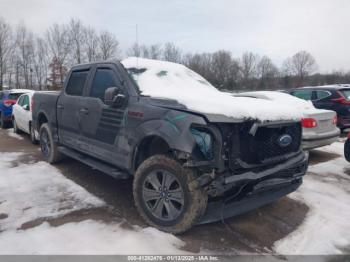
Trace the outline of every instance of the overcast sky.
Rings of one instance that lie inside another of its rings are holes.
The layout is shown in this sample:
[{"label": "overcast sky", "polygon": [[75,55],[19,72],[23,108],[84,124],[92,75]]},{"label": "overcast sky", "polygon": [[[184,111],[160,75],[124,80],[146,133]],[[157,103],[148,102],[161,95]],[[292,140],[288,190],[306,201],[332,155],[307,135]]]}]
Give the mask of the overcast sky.
[{"label": "overcast sky", "polygon": [[208,52],[224,49],[230,50],[234,56],[239,56],[247,50],[271,57],[279,66],[285,58],[292,55],[299,50],[306,50],[313,54],[317,61],[320,71],[325,72],[335,70],[350,70],[350,0],[344,0],[172,0],[24,0],[0,0],[0,15],[14,25],[22,22],[35,32],[42,33],[54,22],[67,22],[72,17],[79,18],[85,23],[99,29],[105,29],[115,33],[123,50],[131,46],[135,39],[135,25],[138,24],[139,42],[147,44],[173,42],[185,51],[196,52]]}]

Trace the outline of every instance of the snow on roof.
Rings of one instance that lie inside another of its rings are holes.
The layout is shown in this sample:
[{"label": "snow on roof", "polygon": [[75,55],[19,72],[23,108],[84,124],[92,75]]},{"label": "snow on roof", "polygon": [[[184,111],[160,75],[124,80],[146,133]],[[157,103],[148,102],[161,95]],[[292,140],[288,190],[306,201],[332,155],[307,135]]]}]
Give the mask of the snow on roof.
[{"label": "snow on roof", "polygon": [[281,102],[282,103],[287,106],[290,106],[305,114],[318,114],[322,113],[331,112],[332,111],[320,109],[316,109],[311,101],[307,101],[296,97],[286,93],[275,91],[252,91],[250,92],[244,92],[236,94],[234,95],[237,96],[249,96],[266,99],[273,101]]},{"label": "snow on roof", "polygon": [[11,90],[7,90],[11,93],[32,93],[36,92],[34,90],[26,89],[9,89]]},{"label": "snow on roof", "polygon": [[130,57],[121,62],[135,80],[140,88],[141,94],[153,97],[173,99],[184,105],[190,110],[196,111],[207,114],[213,114],[224,115],[236,119],[254,119],[262,121],[289,120],[298,120],[303,116],[298,110],[290,106],[286,106],[279,102],[247,97],[234,97],[218,90],[202,77],[183,65],[164,61],[146,59],[142,58]]}]

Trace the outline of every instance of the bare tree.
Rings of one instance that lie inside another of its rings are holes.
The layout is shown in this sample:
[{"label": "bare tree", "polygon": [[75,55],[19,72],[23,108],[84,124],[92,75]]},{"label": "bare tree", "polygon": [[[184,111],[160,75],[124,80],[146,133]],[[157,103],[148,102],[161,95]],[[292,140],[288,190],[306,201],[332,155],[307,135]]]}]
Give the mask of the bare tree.
[{"label": "bare tree", "polygon": [[1,91],[4,83],[4,76],[6,72],[6,69],[8,65],[8,62],[11,51],[12,45],[12,34],[10,25],[2,18],[0,16],[0,89]]},{"label": "bare tree", "polygon": [[284,63],[283,66],[285,74],[288,75],[296,76],[297,77],[298,85],[303,84],[306,77],[310,74],[314,72],[317,68],[316,60],[314,58],[311,54],[305,51],[299,51],[290,58],[287,58]]},{"label": "bare tree", "polygon": [[56,85],[62,86],[65,75],[65,70],[66,62],[69,52],[70,41],[67,28],[64,25],[54,24],[46,31],[46,36],[51,64],[53,63],[56,65],[55,68],[60,74],[56,77],[59,79],[59,83]]},{"label": "bare tree", "polygon": [[181,56],[182,58],[181,51],[181,50],[172,43],[169,42],[164,45],[163,52],[163,59],[166,61],[178,63],[181,62]]},{"label": "bare tree", "polygon": [[84,58],[83,59],[86,40],[86,30],[84,26],[80,20],[75,19],[71,19],[69,23],[68,30],[71,43],[72,52],[75,62],[79,64],[83,62]]},{"label": "bare tree", "polygon": [[19,75],[17,79],[17,87],[24,85],[25,88],[33,88],[34,81],[33,80],[33,70],[34,48],[34,44],[33,33],[28,30],[24,25],[19,25],[16,31],[17,34],[16,39],[16,45],[18,52],[19,64],[18,73]]},{"label": "bare tree", "polygon": [[47,88],[48,68],[49,61],[48,58],[48,50],[47,45],[44,39],[38,37],[37,39],[36,37],[34,56],[34,68],[36,79],[36,84],[39,90],[43,90]]},{"label": "bare tree", "polygon": [[149,47],[149,57],[152,59],[160,59],[161,57],[162,50],[160,45],[158,44],[154,44]]},{"label": "bare tree", "polygon": [[248,80],[253,78],[256,77],[257,69],[258,57],[259,56],[251,52],[245,52],[242,56],[241,60],[240,61],[240,68],[243,80],[243,82],[247,82]]},{"label": "bare tree", "polygon": [[103,60],[107,60],[113,58],[115,58],[118,54],[118,47],[119,43],[116,38],[113,34],[107,31],[104,31],[100,33],[99,40],[99,47],[101,54],[102,61]]},{"label": "bare tree", "polygon": [[257,72],[258,76],[260,79],[260,83],[259,85],[260,89],[272,89],[277,85],[276,80],[278,76],[278,68],[275,66],[270,58],[266,56],[263,56],[260,60],[257,65]]},{"label": "bare tree", "polygon": [[86,30],[86,51],[88,62],[92,62],[98,60],[99,58],[98,50],[99,42],[99,38],[96,32],[93,28],[89,27]]}]

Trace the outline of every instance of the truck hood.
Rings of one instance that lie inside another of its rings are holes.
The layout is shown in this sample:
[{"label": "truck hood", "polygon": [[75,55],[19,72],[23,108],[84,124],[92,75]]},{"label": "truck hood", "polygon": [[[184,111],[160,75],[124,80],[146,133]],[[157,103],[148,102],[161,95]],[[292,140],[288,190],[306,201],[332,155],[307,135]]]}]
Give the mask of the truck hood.
[{"label": "truck hood", "polygon": [[[131,57],[121,61],[124,66],[136,82],[142,95],[149,96],[153,98],[176,100],[179,105],[175,106],[174,102],[168,104],[168,107],[176,107],[204,115],[211,121],[215,119],[226,120],[223,122],[235,122],[245,120],[272,121],[278,121],[301,120],[302,114],[295,108],[276,101],[271,101],[264,99],[245,97],[234,97],[218,90],[202,77],[196,73],[182,65],[169,62]],[[167,102],[162,102],[164,107]]]}]

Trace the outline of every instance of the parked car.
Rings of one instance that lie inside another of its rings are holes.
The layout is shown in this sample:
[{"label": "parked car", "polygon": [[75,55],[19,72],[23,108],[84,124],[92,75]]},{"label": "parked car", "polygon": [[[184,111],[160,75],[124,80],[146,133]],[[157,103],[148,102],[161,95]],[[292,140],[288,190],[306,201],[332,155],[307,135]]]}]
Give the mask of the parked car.
[{"label": "parked car", "polygon": [[340,129],[343,130],[350,127],[350,85],[342,84],[337,85],[314,86],[298,88],[286,91],[292,95],[302,99],[312,101],[312,102],[316,108],[323,109],[331,110],[336,112],[338,117],[337,124]]},{"label": "parked car", "polygon": [[27,89],[10,89],[12,90],[8,90],[0,91],[0,126],[4,128],[8,127],[9,125],[12,121],[12,107],[16,102],[19,96],[28,91]]},{"label": "parked car", "polygon": [[334,111],[326,110],[316,109],[311,102],[305,101],[296,97],[294,97],[289,94],[284,93],[276,91],[257,91],[253,92],[245,92],[234,95],[237,96],[247,96],[277,101],[281,101],[282,103],[287,104],[298,109],[303,113],[302,124],[303,131],[302,140],[302,144],[303,148],[307,150],[316,148],[331,144],[337,140],[340,134],[340,131],[337,127],[337,115]]},{"label": "parked car", "polygon": [[30,140],[31,138],[32,143],[36,144],[37,142],[37,136],[35,132],[34,128],[32,124],[32,98],[34,94],[34,91],[29,91],[28,89],[28,92],[20,96],[17,101],[13,106],[12,114],[12,118],[13,128],[15,133],[19,133],[24,132],[30,135]]},{"label": "parked car", "polygon": [[301,150],[301,114],[295,110],[282,104],[264,99],[236,98],[219,91],[203,78],[183,65],[168,62],[137,58],[129,58],[119,62],[107,62],[78,65],[71,69],[61,92],[42,92],[34,94],[33,119],[34,127],[39,133],[40,146],[44,159],[50,163],[60,161],[62,153],[118,179],[133,177],[133,192],[135,204],[138,211],[147,223],[161,230],[174,233],[184,232],[196,224],[213,222],[245,212],[273,201],[299,188],[308,165],[308,154]]}]

